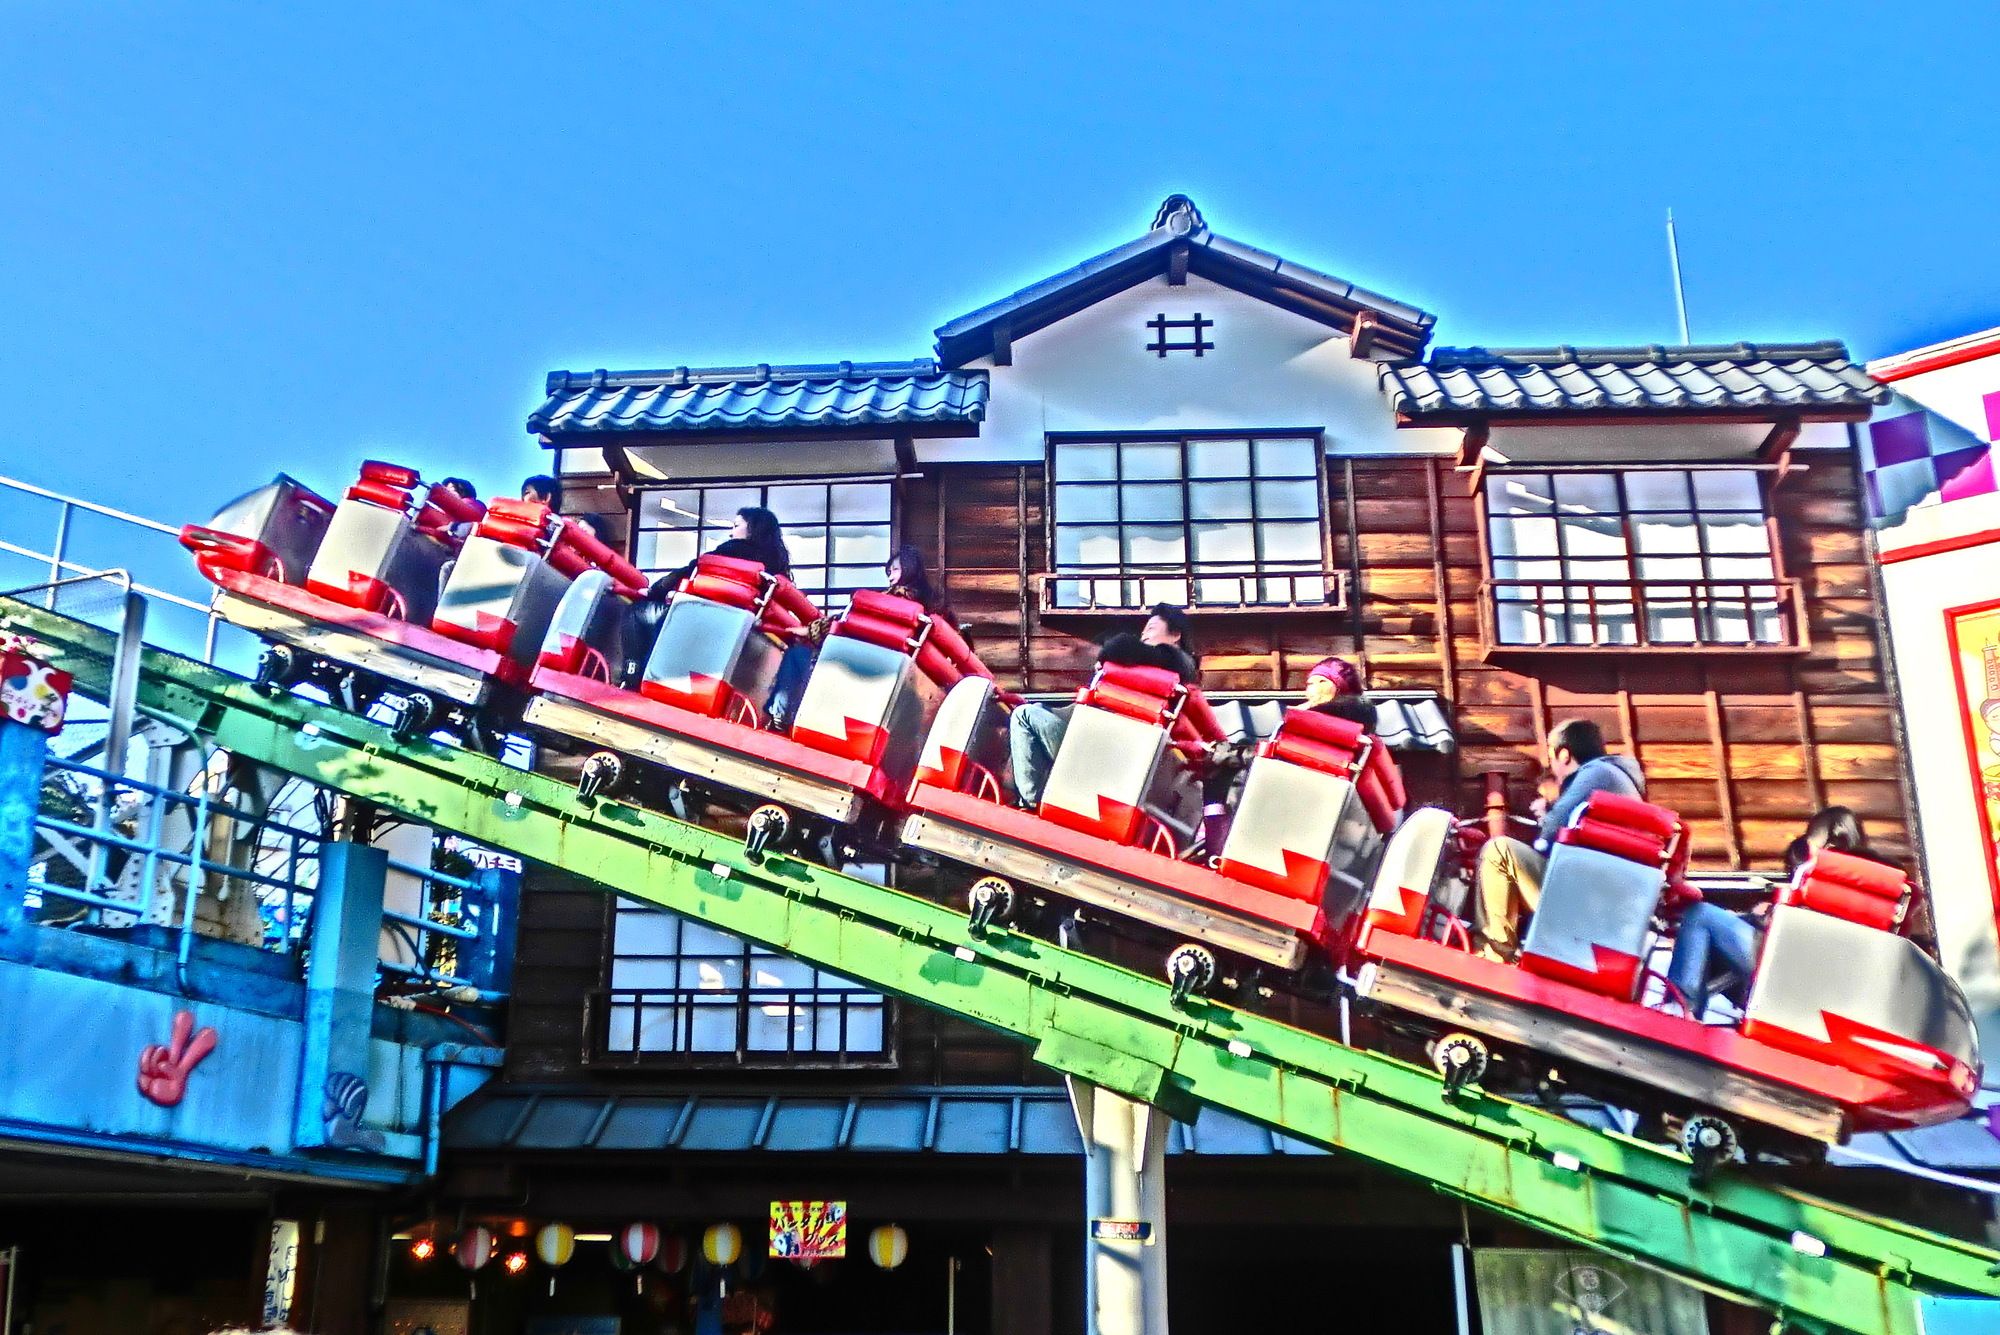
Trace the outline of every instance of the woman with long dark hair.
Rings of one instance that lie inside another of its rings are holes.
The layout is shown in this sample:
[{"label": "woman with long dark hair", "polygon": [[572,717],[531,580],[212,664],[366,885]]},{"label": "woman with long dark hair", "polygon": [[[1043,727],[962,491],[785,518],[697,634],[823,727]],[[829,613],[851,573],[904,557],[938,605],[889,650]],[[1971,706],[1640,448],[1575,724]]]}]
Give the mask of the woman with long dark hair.
[{"label": "woman with long dark hair", "polygon": [[[777,516],[767,508],[751,506],[739,509],[729,536],[707,554],[758,562],[771,574],[790,576],[791,560]],[[648,594],[655,600],[664,600],[694,571],[696,563],[692,561],[656,580]]]},{"label": "woman with long dark hair", "polygon": [[[789,726],[791,714],[801,696],[833,619],[823,616],[803,632],[799,640],[787,648],[781,661],[766,707],[768,726],[781,732]],[[884,565],[885,593],[918,603],[927,613],[956,627],[955,617],[949,605],[931,582],[921,552],[907,543],[896,548]]]}]

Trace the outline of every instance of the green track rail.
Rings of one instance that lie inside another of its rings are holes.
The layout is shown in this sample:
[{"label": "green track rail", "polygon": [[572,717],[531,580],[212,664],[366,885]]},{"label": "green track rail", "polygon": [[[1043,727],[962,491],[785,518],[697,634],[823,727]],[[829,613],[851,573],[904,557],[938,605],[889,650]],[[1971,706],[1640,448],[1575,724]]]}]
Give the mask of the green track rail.
[{"label": "green track rail", "polygon": [[[1688,1161],[1667,1149],[1585,1127],[1553,1113],[1472,1092],[1448,1103],[1433,1072],[1253,1014],[1201,1002],[1177,1010],[1164,983],[1021,934],[971,935],[960,912],[785,856],[751,862],[735,839],[611,800],[579,804],[570,785],[458,748],[422,740],[398,743],[385,728],[294,696],[266,698],[243,679],[174,655],[146,651],[139,703],[228,751],[711,924],[881,990],[1032,1042],[1038,1062],[1186,1118],[1205,1104],[1426,1181],[1443,1193],[1569,1242],[1649,1265],[1731,1299],[1770,1310],[1804,1329],[1921,1335],[1923,1295],[2000,1297],[2000,1253],[1727,1171],[1705,1190],[1692,1184]],[[86,696],[103,699],[110,679],[111,634],[16,601],[0,598],[0,618],[45,644]]]}]

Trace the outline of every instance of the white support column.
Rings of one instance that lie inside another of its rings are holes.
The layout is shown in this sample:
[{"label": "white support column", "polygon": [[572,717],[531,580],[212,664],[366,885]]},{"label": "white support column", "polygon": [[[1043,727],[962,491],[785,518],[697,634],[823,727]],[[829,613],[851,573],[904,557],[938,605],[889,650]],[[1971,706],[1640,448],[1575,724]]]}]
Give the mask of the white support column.
[{"label": "white support column", "polygon": [[1165,1218],[1165,1151],[1169,1120],[1164,1112],[1070,1077],[1066,1083],[1086,1154],[1085,1213],[1087,1335],[1168,1335]]}]

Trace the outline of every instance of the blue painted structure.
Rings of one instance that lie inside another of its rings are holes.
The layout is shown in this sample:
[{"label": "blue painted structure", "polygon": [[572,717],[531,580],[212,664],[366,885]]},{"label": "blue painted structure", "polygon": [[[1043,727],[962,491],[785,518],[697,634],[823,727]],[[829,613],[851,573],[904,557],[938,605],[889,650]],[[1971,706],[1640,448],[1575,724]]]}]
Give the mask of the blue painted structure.
[{"label": "blue painted structure", "polygon": [[[30,1152],[125,1156],[234,1168],[254,1176],[358,1187],[408,1184],[435,1167],[436,1130],[446,1109],[481,1086],[498,1064],[497,1048],[471,1038],[465,1021],[377,1001],[377,956],[388,858],[380,849],[331,840],[320,843],[309,930],[301,939],[288,923],[275,951],[199,935],[187,910],[178,929],[98,909],[95,924],[61,926],[33,919],[32,898],[65,896],[92,905],[102,894],[60,890],[34,878],[37,823],[73,839],[83,827],[40,812],[49,749],[43,733],[0,720],[0,1012],[7,1033],[0,1045],[0,1138]],[[512,954],[513,878],[482,874],[471,890],[482,925],[507,924],[495,941],[457,928],[467,981],[487,992],[504,989],[507,972],[495,953]],[[186,1072],[183,1097],[153,1098],[141,1085],[143,1055],[153,1046],[172,1047],[179,1031],[193,1041],[167,1058]],[[190,856],[104,832],[100,839],[156,866]],[[164,791],[132,783],[164,802]],[[292,946],[307,945],[303,967]]]},{"label": "blue painted structure", "polygon": [[563,433],[609,431],[664,433],[745,429],[815,428],[927,423],[969,423],[983,419],[990,385],[985,371],[947,370],[928,359],[910,362],[825,364],[585,373],[558,371],[548,375],[545,401],[528,419],[530,431]]}]

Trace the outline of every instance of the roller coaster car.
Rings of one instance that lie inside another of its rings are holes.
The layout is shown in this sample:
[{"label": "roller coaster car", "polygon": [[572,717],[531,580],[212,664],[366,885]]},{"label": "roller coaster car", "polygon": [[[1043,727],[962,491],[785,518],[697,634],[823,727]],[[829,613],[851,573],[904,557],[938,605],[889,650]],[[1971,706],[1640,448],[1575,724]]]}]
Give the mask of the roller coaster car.
[{"label": "roller coaster car", "polygon": [[870,591],[856,592],[848,611],[832,623],[786,734],[760,727],[786,637],[802,634],[820,615],[799,589],[754,562],[706,554],[671,600],[634,690],[544,665],[534,674],[525,721],[542,732],[603,749],[586,764],[579,791],[587,797],[621,780],[627,756],[773,808],[753,813],[750,840],[753,852],[785,839],[798,822],[850,827],[865,840],[872,817],[900,810],[925,730],[949,687],[970,676],[987,681],[987,673],[955,629],[910,600]]},{"label": "roller coaster car", "polygon": [[424,484],[414,470],[370,461],[336,507],[285,476],[233,502],[206,525],[189,525],[180,534],[204,574],[219,587],[215,607],[225,619],[276,643],[259,666],[259,683],[272,688],[314,679],[356,710],[385,689],[405,701],[399,730],[427,731],[451,705],[472,718],[500,692],[522,692],[536,663],[552,657],[579,670],[608,673],[625,602],[645,592],[643,577],[584,528],[535,503],[497,499],[490,508]]},{"label": "roller coaster car", "polygon": [[1218,976],[1217,950],[1251,963],[1298,971],[1351,929],[1387,831],[1393,828],[1405,796],[1390,754],[1354,724],[1301,709],[1289,710],[1277,734],[1258,748],[1231,833],[1217,856],[1189,860],[1200,824],[1200,769],[1222,732],[1199,690],[1156,668],[1101,664],[1090,685],[1079,692],[1037,811],[1004,806],[990,756],[990,683],[966,682],[953,689],[927,741],[902,834],[905,842],[986,874],[971,889],[972,924],[981,930],[1015,913],[1019,884],[1136,922],[1181,939],[1166,962],[1178,998],[1204,991]]},{"label": "roller coaster car", "polygon": [[1688,1121],[1696,1164],[1735,1152],[1736,1131],[1717,1114],[1733,1115],[1808,1140],[1837,1145],[1856,1132],[1920,1126],[1961,1116],[1979,1085],[1980,1061],[1971,1011],[1956,985],[1930,956],[1899,931],[1911,892],[1906,878],[1892,868],[1834,851],[1819,852],[1777,896],[1739,1023],[1725,1026],[1641,1004],[1661,902],[1692,897],[1678,882],[1686,862],[1687,831],[1674,812],[1634,799],[1599,793],[1557,837],[1532,923],[1514,966],[1473,955],[1457,914],[1465,885],[1458,832],[1447,812],[1415,812],[1390,842],[1355,947],[1361,995],[1419,1017],[1431,1033],[1451,1032],[1433,1049],[1449,1088],[1486,1065],[1486,1041],[1552,1058],[1572,1075],[1650,1088],[1661,1105],[1713,1110]]}]

